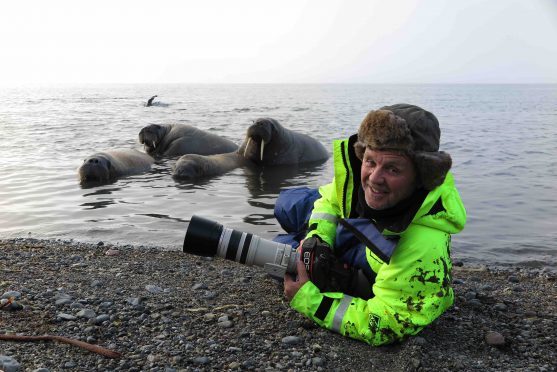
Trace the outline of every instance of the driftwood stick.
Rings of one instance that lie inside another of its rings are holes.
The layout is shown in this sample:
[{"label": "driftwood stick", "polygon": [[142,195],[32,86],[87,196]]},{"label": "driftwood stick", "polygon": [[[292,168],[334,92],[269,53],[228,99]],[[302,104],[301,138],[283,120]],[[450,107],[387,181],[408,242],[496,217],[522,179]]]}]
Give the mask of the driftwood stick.
[{"label": "driftwood stick", "polygon": [[87,350],[104,356],[110,358],[118,358],[122,355],[120,353],[95,345],[62,336],[49,335],[35,336],[16,335],[6,334],[0,334],[0,340],[13,341],[27,342],[42,341],[57,341],[69,344],[74,345]]}]

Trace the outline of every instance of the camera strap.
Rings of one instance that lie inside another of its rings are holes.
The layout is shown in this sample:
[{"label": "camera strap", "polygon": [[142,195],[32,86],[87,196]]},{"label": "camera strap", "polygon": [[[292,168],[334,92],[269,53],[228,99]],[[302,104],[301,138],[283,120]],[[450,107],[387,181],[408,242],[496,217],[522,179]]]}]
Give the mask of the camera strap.
[{"label": "camera strap", "polygon": [[369,219],[359,218],[355,218],[351,219],[339,219],[338,221],[340,226],[337,229],[337,234],[335,248],[344,245],[342,241],[351,241],[352,236],[369,248],[374,254],[386,263],[389,263],[390,259],[394,252],[398,241],[393,239],[388,239],[382,235],[373,223]]}]

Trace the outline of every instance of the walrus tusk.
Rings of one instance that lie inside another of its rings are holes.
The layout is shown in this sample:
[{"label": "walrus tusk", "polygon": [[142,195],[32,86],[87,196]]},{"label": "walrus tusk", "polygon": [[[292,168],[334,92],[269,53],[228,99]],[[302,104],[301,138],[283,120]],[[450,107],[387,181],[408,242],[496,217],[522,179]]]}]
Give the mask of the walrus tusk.
[{"label": "walrus tusk", "polygon": [[152,143],[153,147],[152,145],[153,149],[156,149],[156,144],[154,140]]},{"label": "walrus tusk", "polygon": [[117,358],[121,357],[121,354],[115,351],[81,341],[61,336],[50,335],[36,336],[13,335],[9,334],[0,334],[0,340],[13,341],[21,341],[25,342],[36,341],[46,341],[53,340],[77,346],[92,352],[105,356],[109,358]]},{"label": "walrus tusk", "polygon": [[246,157],[246,154],[251,141],[251,137],[248,137],[248,140],[246,144],[246,147],[245,147],[243,156]]},{"label": "walrus tusk", "polygon": [[263,139],[261,140],[260,149],[260,159],[261,163],[263,161],[264,147],[265,143]]}]

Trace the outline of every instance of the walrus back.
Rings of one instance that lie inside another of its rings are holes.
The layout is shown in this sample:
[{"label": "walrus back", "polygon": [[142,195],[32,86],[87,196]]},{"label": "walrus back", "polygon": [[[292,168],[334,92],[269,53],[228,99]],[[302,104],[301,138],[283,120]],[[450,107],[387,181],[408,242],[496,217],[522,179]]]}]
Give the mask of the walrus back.
[{"label": "walrus back", "polygon": [[149,170],[154,162],[154,160],[151,156],[133,149],[119,149],[117,150],[109,150],[101,153],[111,161],[112,167],[113,177],[117,177],[141,173]]}]

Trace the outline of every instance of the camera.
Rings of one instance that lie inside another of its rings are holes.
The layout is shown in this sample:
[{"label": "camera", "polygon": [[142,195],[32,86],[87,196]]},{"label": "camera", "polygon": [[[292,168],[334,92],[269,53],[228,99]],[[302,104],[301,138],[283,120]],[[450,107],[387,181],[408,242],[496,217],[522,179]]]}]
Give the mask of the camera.
[{"label": "camera", "polygon": [[267,240],[255,235],[228,228],[214,221],[194,215],[191,219],[184,239],[183,252],[201,256],[216,256],[241,263],[241,264],[258,266],[264,268],[269,275],[278,279],[283,279],[285,272],[295,276],[297,272],[296,263],[299,257],[297,251],[289,245]]},{"label": "camera", "polygon": [[243,264],[261,267],[272,277],[281,280],[288,274],[294,277],[297,275],[297,262],[300,258],[300,253],[310,280],[323,292],[340,292],[366,299],[373,297],[370,278],[366,277],[362,270],[350,267],[339,261],[329,246],[316,236],[305,239],[300,252],[289,245],[268,240],[252,234],[225,227],[218,223],[199,216],[193,215],[186,232],[183,247],[183,252],[200,256],[212,257],[216,256]]}]

